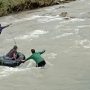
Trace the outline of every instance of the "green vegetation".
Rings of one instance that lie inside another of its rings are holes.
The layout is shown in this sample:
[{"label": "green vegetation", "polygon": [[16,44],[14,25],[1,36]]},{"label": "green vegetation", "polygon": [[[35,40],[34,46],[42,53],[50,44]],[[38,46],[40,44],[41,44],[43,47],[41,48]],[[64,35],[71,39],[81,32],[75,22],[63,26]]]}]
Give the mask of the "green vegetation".
[{"label": "green vegetation", "polygon": [[48,6],[51,5],[58,4],[71,1],[76,1],[74,0],[0,0],[0,16],[7,15],[7,14],[12,13],[18,12],[23,10],[32,9],[40,7]]}]

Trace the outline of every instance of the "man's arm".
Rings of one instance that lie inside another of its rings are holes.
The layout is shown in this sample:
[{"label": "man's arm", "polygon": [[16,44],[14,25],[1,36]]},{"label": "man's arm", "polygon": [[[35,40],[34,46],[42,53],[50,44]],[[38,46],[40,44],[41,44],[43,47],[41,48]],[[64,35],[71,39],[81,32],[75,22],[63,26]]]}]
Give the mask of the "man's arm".
[{"label": "man's arm", "polygon": [[46,51],[44,50],[38,53],[42,54]]},{"label": "man's arm", "polygon": [[31,57],[33,56],[28,56],[30,57],[26,58],[26,61],[33,58]]},{"label": "man's arm", "polygon": [[10,26],[11,24],[5,26],[3,26],[2,29],[3,29]]},{"label": "man's arm", "polygon": [[16,61],[16,54],[14,52],[13,57]]}]

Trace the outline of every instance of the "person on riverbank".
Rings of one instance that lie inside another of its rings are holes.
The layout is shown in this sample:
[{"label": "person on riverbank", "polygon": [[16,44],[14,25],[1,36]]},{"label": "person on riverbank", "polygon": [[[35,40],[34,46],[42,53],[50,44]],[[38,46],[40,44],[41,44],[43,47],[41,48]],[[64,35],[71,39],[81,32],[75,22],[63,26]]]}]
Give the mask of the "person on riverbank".
[{"label": "person on riverbank", "polygon": [[9,59],[16,60],[17,58],[17,50],[18,48],[15,44],[14,46],[6,55],[6,57],[11,58]]},{"label": "person on riverbank", "polygon": [[36,67],[44,67],[46,63],[45,60],[41,57],[41,53],[42,54],[46,51],[44,50],[40,52],[35,52],[35,49],[31,49],[32,55],[27,58],[26,61],[30,59],[33,59],[36,63]]},{"label": "person on riverbank", "polygon": [[1,34],[3,29],[9,27],[11,24],[4,26],[3,27],[0,23],[0,34]]}]

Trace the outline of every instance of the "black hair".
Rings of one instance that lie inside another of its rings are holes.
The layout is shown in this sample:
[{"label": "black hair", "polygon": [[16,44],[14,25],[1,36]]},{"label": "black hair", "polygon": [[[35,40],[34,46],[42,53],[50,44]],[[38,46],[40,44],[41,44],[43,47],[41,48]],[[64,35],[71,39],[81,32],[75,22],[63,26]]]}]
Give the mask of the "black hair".
[{"label": "black hair", "polygon": [[31,49],[31,52],[34,53],[35,53],[35,49]]}]

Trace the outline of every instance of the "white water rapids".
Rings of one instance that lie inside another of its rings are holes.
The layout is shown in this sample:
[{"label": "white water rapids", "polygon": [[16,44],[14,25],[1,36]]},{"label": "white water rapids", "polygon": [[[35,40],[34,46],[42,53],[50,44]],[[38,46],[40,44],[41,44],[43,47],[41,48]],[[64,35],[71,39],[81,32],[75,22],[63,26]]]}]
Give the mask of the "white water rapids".
[{"label": "white water rapids", "polygon": [[[0,66],[0,90],[90,90],[90,0],[78,0],[74,2],[43,8],[29,11],[22,12],[18,14],[11,15],[3,17],[0,18],[0,22],[3,26],[9,23],[13,24],[9,27],[3,30],[2,34],[0,36],[0,56],[4,55],[5,54],[13,47],[14,43],[13,38],[14,38],[19,48],[18,51],[19,51],[23,52],[26,56],[27,57],[32,54],[31,53],[29,49],[34,48],[38,51],[45,49],[47,51],[41,56],[46,60],[47,64],[45,68],[44,69],[38,68],[35,67],[35,62],[32,61],[32,60],[25,63],[16,68],[11,68],[3,66]],[[67,16],[65,17],[61,16],[62,11],[63,12],[67,12]]]}]

